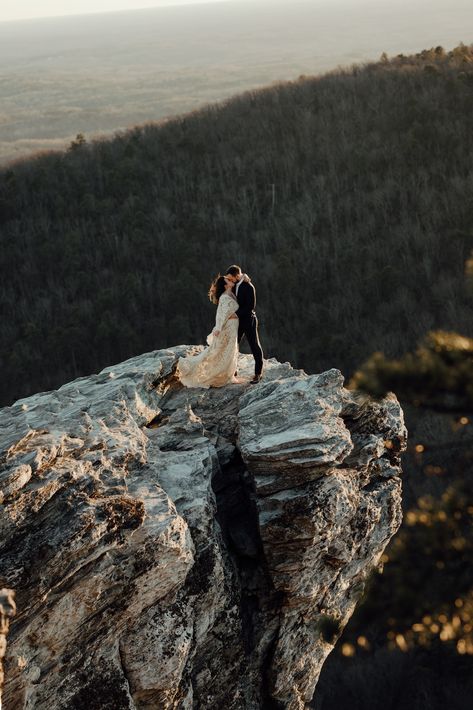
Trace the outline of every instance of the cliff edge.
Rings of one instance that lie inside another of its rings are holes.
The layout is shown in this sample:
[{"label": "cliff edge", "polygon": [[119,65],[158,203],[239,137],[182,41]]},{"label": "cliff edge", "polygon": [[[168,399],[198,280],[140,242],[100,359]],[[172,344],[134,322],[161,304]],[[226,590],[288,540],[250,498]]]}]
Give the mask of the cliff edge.
[{"label": "cliff edge", "polygon": [[[11,625],[6,661],[5,709],[92,710],[223,708],[228,710],[268,708],[301,709],[311,700],[321,667],[350,616],[369,576],[401,520],[400,454],[407,440],[402,411],[394,395],[377,402],[347,392],[337,369],[312,376],[270,359],[260,385],[229,385],[220,389],[184,389],[173,376],[177,357],[192,349],[184,346],[145,354],[48,392],[24,399],[0,411],[0,480],[2,493],[0,586],[16,589],[17,615]],[[239,370],[250,375],[252,359],[242,354]]]}]

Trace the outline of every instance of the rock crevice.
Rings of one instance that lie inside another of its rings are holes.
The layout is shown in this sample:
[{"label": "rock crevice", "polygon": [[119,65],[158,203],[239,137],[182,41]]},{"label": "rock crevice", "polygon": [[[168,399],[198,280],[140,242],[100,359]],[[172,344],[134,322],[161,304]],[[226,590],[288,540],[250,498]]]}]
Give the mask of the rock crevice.
[{"label": "rock crevice", "polygon": [[[184,346],[137,357],[51,392],[24,399],[0,413],[0,481],[3,494],[0,580],[17,591],[18,614],[12,626],[6,664],[5,707],[12,708],[54,708],[227,708],[231,710],[269,708],[303,709],[313,695],[320,669],[353,610],[367,578],[400,523],[400,455],[407,437],[399,403],[391,396],[380,402],[362,400],[343,388],[343,378],[336,369],[314,376],[270,360],[262,384],[249,388],[239,384],[213,390],[185,390],[172,375],[178,357],[187,351]],[[250,357],[240,356],[239,372],[251,371]]]}]

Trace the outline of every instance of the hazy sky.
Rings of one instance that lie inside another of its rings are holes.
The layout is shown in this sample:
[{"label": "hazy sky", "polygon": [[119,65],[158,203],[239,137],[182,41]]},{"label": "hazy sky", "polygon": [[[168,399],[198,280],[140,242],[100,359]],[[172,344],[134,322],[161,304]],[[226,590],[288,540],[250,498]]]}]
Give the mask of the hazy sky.
[{"label": "hazy sky", "polygon": [[[207,4],[224,2],[228,0],[0,0],[0,22],[18,20],[47,17],[87,14],[170,6]],[[395,2],[401,12],[410,4],[409,0],[312,0],[312,5],[320,7],[338,5],[342,14],[345,9],[358,5],[363,8],[370,5],[385,6]],[[249,4],[291,4],[291,0],[235,0],[239,2]],[[427,12],[429,8],[429,0],[417,0],[417,4],[424,1]],[[445,8],[452,10],[450,0],[445,0]]]},{"label": "hazy sky", "polygon": [[73,15],[155,7],[163,6],[193,4],[226,1],[224,0],[5,0],[0,1],[0,21],[54,16]]}]

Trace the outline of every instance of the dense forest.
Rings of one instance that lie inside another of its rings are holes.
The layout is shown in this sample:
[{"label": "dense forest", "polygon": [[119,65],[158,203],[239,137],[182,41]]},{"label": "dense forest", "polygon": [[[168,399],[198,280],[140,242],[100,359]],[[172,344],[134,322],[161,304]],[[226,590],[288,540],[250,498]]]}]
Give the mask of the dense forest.
[{"label": "dense forest", "polygon": [[99,142],[74,141],[68,152],[43,154],[9,166],[0,173],[1,371],[0,403],[7,404],[24,395],[50,388],[141,352],[181,343],[201,343],[211,328],[215,312],[205,296],[212,275],[234,262],[241,264],[257,284],[262,343],[268,356],[276,356],[313,372],[337,365],[348,375],[376,349],[397,357],[429,330],[441,328],[473,335],[473,299],[464,279],[465,264],[473,247],[473,48],[461,45],[449,53],[439,47],[412,57],[382,58],[380,62],[299,80],[248,93],[161,124],[145,125]]}]

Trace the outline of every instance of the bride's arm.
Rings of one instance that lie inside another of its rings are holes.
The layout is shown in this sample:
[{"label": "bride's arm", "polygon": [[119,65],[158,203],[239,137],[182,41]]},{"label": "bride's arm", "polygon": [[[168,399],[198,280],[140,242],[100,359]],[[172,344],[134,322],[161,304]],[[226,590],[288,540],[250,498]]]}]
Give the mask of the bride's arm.
[{"label": "bride's arm", "polygon": [[217,337],[225,324],[228,318],[232,317],[234,312],[234,308],[232,300],[228,298],[222,298],[221,296],[217,309],[216,318],[216,322],[215,327],[213,333]]},{"label": "bride's arm", "polygon": [[218,336],[223,326],[225,321],[224,314],[224,299],[220,298],[217,309],[215,326],[213,332],[214,336]]}]

